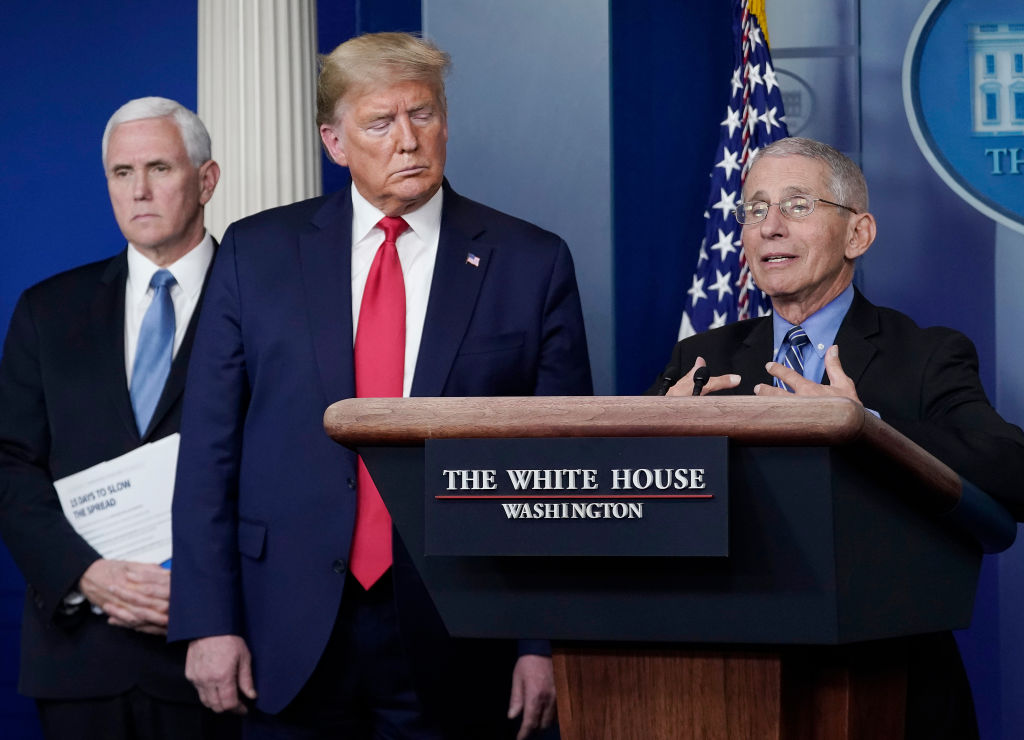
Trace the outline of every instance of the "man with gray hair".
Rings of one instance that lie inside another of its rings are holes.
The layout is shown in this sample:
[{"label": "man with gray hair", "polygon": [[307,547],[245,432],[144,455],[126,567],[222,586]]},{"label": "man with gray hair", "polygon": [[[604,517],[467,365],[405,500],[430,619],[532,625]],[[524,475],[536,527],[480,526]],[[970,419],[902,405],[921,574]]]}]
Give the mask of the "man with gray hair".
[{"label": "man with gray hair", "polygon": [[246,733],[265,738],[481,738],[524,737],[553,720],[555,684],[545,641],[453,640],[447,633],[366,469],[354,453],[331,442],[322,428],[325,407],[345,397],[583,395],[592,390],[578,291],[568,247],[557,235],[459,196],[444,179],[448,129],[443,77],[450,60],[438,47],[408,34],[384,33],[350,39],[324,58],[318,91],[318,124],[323,145],[333,161],[349,170],[352,184],[331,195],[264,212],[231,225],[214,265],[190,371],[174,505],[174,568],[169,639],[190,641],[187,670],[205,704],[220,711],[246,712]]},{"label": "man with gray hair", "polygon": [[28,585],[22,628],[19,691],[36,699],[44,732],[48,738],[230,738],[234,725],[204,708],[183,674],[185,650],[165,644],[170,572],[159,564],[106,557],[76,531],[65,516],[54,482],[178,432],[184,384],[198,307],[216,244],[204,228],[204,208],[218,183],[219,167],[211,158],[210,138],[200,118],[173,100],[149,96],[127,102],[110,117],[102,138],[102,159],[115,219],[129,245],[114,257],[63,272],[26,290],[15,307],[0,364],[0,532]]},{"label": "man with gray hair", "polygon": [[[978,357],[972,342],[960,332],[941,327],[921,329],[905,314],[871,304],[852,284],[856,260],[868,250],[876,236],[875,218],[868,212],[868,193],[864,175],[854,162],[828,145],[808,139],[786,137],[760,150],[752,162],[735,215],[742,228],[742,247],[756,284],[772,298],[773,316],[740,321],[678,342],[661,378],[683,377],[667,392],[671,395],[692,395],[696,369],[705,365],[710,376],[701,394],[839,396],[863,405],[990,495],[1000,500],[1019,520],[1024,518],[1024,431],[1002,419],[989,403],[978,375]],[[951,633],[914,637],[903,643],[908,652],[906,738],[962,740],[978,736],[970,689]],[[657,381],[649,393],[661,390],[664,381]]]}]

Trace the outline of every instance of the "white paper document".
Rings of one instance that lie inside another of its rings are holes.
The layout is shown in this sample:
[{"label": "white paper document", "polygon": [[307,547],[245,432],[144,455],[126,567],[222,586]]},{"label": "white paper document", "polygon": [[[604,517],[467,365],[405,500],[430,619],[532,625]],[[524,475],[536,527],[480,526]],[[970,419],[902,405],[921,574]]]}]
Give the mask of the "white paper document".
[{"label": "white paper document", "polygon": [[78,533],[105,558],[150,563],[161,563],[171,558],[171,506],[180,436],[176,433],[158,441],[144,445],[122,456],[99,464],[54,482],[65,515]]}]

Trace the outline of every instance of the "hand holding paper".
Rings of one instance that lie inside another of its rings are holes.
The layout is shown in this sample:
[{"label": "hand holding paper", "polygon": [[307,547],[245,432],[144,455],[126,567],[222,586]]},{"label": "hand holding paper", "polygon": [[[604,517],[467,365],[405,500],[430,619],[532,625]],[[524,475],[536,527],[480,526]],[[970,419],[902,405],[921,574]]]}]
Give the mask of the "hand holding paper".
[{"label": "hand holding paper", "polygon": [[80,580],[79,587],[84,596],[107,614],[111,625],[133,629],[149,634],[166,635],[167,617],[170,589],[170,572],[158,565],[103,559],[98,559],[87,569]]}]

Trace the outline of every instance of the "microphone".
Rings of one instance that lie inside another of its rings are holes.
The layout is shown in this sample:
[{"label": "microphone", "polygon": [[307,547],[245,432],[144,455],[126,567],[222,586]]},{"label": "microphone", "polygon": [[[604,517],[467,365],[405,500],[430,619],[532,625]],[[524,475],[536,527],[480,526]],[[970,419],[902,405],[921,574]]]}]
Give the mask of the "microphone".
[{"label": "microphone", "polygon": [[656,395],[661,396],[665,396],[670,388],[678,381],[681,376],[681,371],[677,368],[673,367],[666,372],[661,381]]},{"label": "microphone", "polygon": [[703,388],[708,381],[709,377],[709,372],[707,366],[703,366],[696,369],[693,376],[693,389],[692,396],[699,396]]}]

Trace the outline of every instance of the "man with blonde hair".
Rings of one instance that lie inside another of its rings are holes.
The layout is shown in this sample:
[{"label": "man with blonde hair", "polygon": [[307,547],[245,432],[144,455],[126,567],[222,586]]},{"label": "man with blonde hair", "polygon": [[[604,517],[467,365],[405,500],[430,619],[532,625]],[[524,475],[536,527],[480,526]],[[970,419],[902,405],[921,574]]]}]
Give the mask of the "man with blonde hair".
[{"label": "man with blonde hair", "polygon": [[25,291],[14,310],[0,368],[0,531],[28,585],[22,628],[19,691],[36,699],[45,736],[56,739],[223,738],[237,734],[237,724],[206,710],[183,675],[185,650],[165,643],[170,572],[156,564],[104,557],[66,520],[53,482],[176,433],[198,306],[216,244],[204,228],[204,208],[219,181],[219,167],[211,158],[210,137],[198,116],[171,99],[148,97],[129,101],[111,116],[102,137],[102,159],[114,215],[128,246],[115,256],[56,275]]},{"label": "man with blonde hair", "polygon": [[174,506],[174,569],[169,638],[190,641],[187,671],[208,707],[244,713],[250,737],[473,738],[525,737],[554,719],[554,689],[548,645],[537,641],[453,640],[448,636],[367,471],[355,454],[328,440],[322,426],[324,408],[345,397],[571,395],[592,392],[578,292],[568,247],[558,236],[457,195],[443,178],[448,130],[443,78],[449,57],[432,44],[407,34],[387,33],[352,38],[324,58],[318,92],[318,126],[330,159],[350,170],[351,184],[335,194],[268,211],[232,224],[216,261],[190,376]]}]

